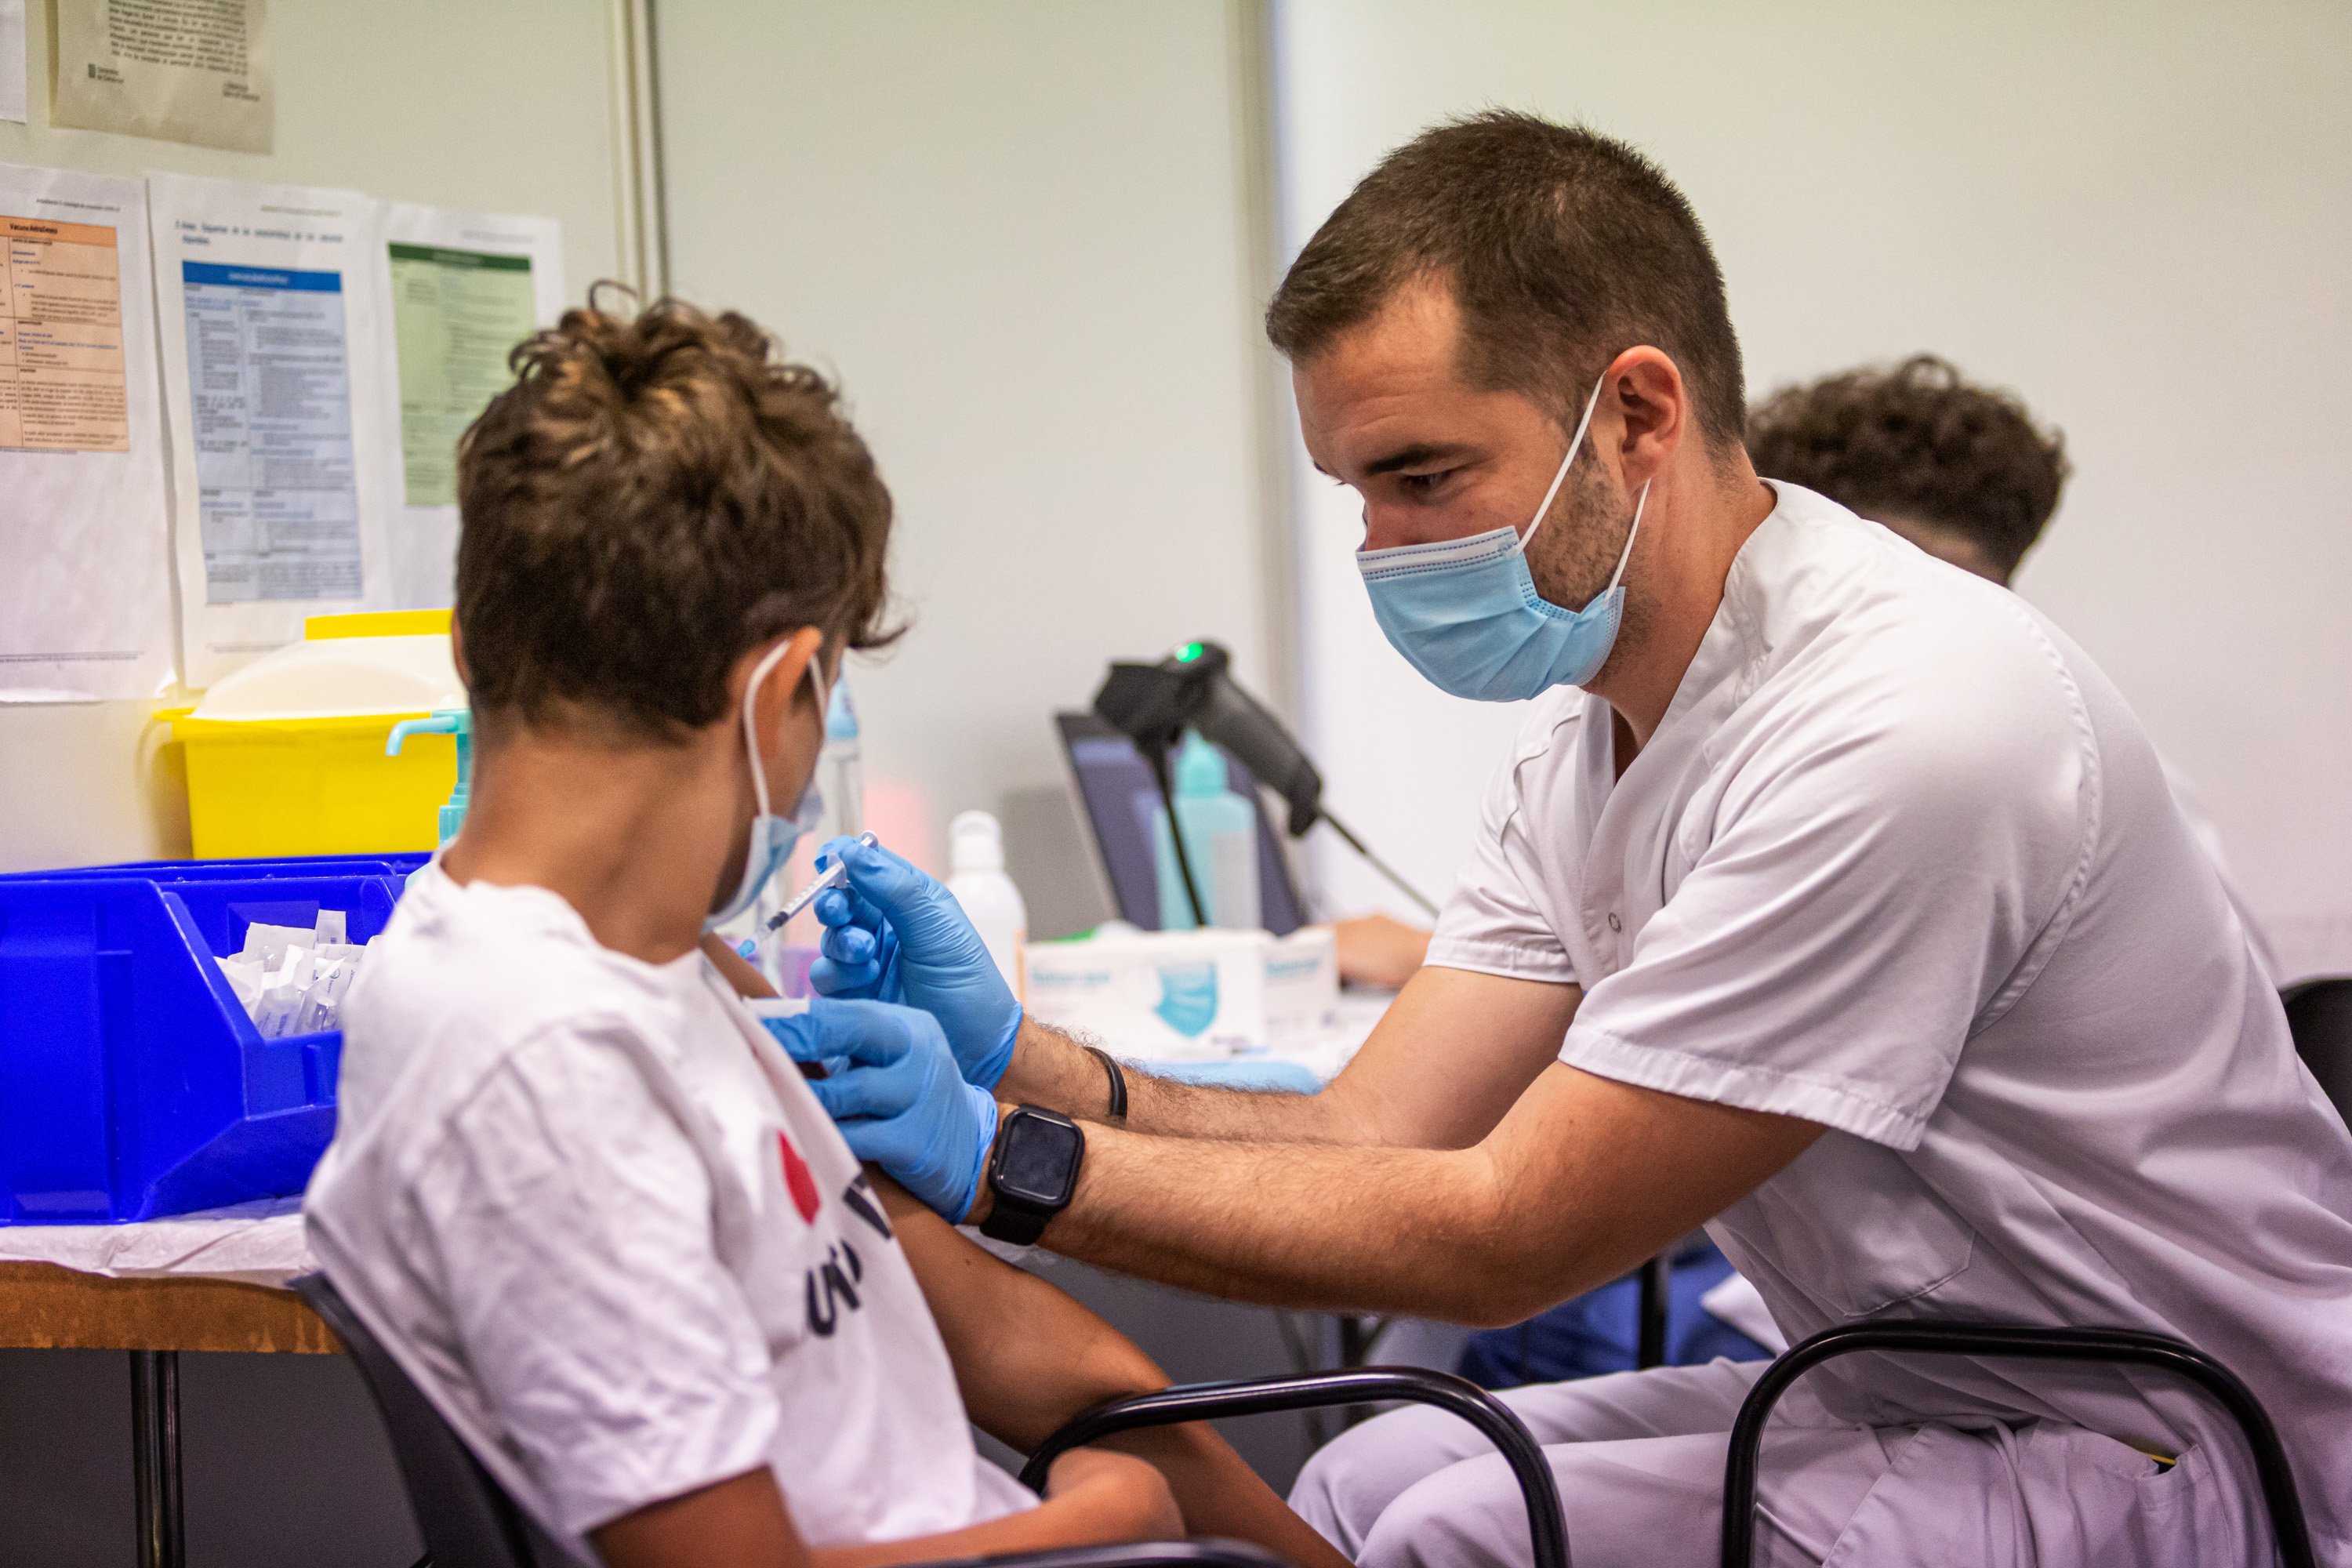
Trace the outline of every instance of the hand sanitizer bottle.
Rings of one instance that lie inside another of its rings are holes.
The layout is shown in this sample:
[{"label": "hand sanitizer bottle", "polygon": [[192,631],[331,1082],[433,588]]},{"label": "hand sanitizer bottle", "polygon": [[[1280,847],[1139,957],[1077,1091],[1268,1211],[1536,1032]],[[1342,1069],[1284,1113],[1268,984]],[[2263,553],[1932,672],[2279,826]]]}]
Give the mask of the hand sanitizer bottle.
[{"label": "hand sanitizer bottle", "polygon": [[[1188,731],[1172,769],[1175,816],[1194,881],[1213,927],[1255,931],[1262,924],[1257,859],[1257,818],[1253,804],[1232,789],[1224,754],[1195,731]],[[1164,811],[1158,814],[1155,837],[1159,900],[1162,931],[1189,930],[1196,925]]]},{"label": "hand sanitizer bottle", "polygon": [[1018,889],[1005,871],[1001,829],[997,819],[985,811],[971,810],[958,815],[950,824],[950,875],[946,884],[982,939],[1017,999],[1026,1001],[1021,953],[1027,940],[1026,907]]}]

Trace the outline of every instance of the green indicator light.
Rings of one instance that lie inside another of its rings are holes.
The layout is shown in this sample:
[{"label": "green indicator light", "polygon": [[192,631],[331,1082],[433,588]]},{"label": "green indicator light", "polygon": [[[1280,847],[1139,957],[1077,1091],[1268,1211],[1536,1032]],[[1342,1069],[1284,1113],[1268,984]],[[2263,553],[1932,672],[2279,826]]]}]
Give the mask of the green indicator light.
[{"label": "green indicator light", "polygon": [[1203,650],[1203,645],[1198,641],[1185,644],[1179,649],[1176,657],[1179,662],[1192,662],[1202,657]]}]

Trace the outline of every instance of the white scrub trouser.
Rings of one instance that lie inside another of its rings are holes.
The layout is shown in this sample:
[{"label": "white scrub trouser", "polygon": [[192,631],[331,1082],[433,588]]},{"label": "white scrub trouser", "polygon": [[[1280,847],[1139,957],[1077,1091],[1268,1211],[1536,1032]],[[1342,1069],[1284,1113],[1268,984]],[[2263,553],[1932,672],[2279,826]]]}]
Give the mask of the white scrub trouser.
[{"label": "white scrub trouser", "polygon": [[[1798,1384],[1779,1404],[1764,1447],[1756,1561],[1778,1568],[1965,1563],[2038,1568],[2267,1561],[2262,1532],[2200,1481],[2203,1455],[2192,1455],[2170,1472],[2112,1438],[2053,1424],[1966,1432],[1938,1426],[1872,1429],[1837,1421]],[[1546,1447],[1560,1492],[1575,1568],[1696,1568],[1717,1561],[1727,1430],[1763,1363],[1719,1362],[1513,1389],[1500,1394]],[[1347,1431],[1310,1458],[1290,1498],[1298,1513],[1364,1568],[1526,1568],[1530,1556],[1523,1500],[1507,1466],[1475,1430],[1444,1413],[1412,1405]],[[2201,1494],[2222,1507],[2196,1508]]]}]

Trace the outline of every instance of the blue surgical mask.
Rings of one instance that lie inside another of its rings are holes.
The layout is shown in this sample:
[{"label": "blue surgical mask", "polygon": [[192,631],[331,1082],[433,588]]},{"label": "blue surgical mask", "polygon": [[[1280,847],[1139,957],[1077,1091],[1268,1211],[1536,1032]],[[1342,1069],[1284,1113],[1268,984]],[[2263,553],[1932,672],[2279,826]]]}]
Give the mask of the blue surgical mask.
[{"label": "blue surgical mask", "polygon": [[[743,700],[742,721],[756,804],[742,876],[734,894],[726,904],[705,918],[704,931],[710,931],[749,910],[764,886],[787,861],[799,837],[815,829],[824,806],[814,773],[789,818],[772,815],[764,769],[759,752],[754,719],[754,702],[761,685],[789,647],[787,642],[775,647],[755,668],[747,685]],[[819,668],[819,658],[812,656],[806,670],[821,714],[826,711],[828,696]]]},{"label": "blue surgical mask", "polygon": [[1582,445],[1606,376],[1594,386],[1570,446],[1524,536],[1507,527],[1458,540],[1359,552],[1356,558],[1377,619],[1391,645],[1429,680],[1452,695],[1486,701],[1526,700],[1560,684],[1581,685],[1600,671],[1617,637],[1624,602],[1622,577],[1650,487],[1643,485],[1623,552],[1607,587],[1580,610],[1563,609],[1540,596],[1527,564],[1527,552]]}]

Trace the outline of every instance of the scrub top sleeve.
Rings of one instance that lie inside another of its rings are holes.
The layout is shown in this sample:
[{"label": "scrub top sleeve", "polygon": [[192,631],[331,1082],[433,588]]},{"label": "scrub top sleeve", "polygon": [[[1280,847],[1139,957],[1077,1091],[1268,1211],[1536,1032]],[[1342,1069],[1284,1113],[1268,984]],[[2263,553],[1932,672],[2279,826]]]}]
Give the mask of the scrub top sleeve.
[{"label": "scrub top sleeve", "polygon": [[715,1254],[710,1173],[688,1135],[656,1099],[621,1024],[558,1029],[517,1048],[453,1118],[417,1181],[414,1198],[439,1262],[468,1371],[511,1450],[540,1481],[564,1529],[583,1532],[647,1505],[764,1464],[780,1416],[766,1342],[736,1281]]},{"label": "scrub top sleeve", "polygon": [[1519,750],[1498,769],[1488,784],[1473,853],[1442,911],[1424,959],[1424,964],[1550,983],[1575,984],[1575,966],[1533,891],[1543,885],[1529,832],[1530,811],[1519,781],[1526,752]]},{"label": "scrub top sleeve", "polygon": [[1841,711],[1808,724],[1799,713],[1745,760],[1719,805],[1714,836],[1638,937],[1626,967],[1590,986],[1560,1058],[1587,1071],[1688,1097],[1800,1117],[1902,1151],[1916,1147],[1969,1037],[2028,984],[2079,889],[2094,829],[2096,770],[2086,730],[2062,700],[1919,706],[1916,717],[1890,717],[1829,694]]}]

